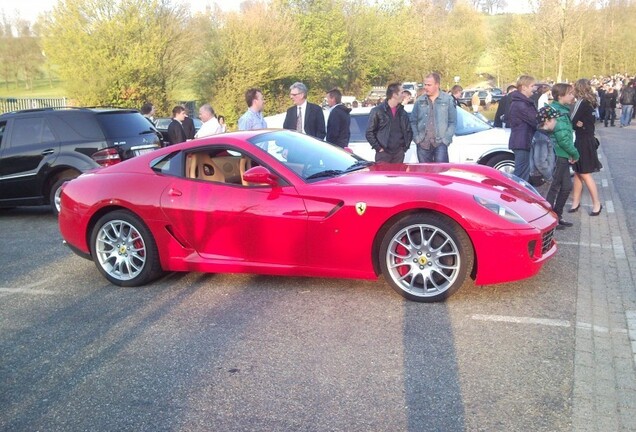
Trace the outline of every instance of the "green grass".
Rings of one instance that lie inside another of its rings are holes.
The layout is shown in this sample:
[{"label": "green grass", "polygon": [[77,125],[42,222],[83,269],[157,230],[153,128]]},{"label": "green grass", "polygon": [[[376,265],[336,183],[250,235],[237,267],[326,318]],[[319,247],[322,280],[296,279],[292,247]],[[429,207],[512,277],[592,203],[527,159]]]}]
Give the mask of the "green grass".
[{"label": "green grass", "polygon": [[[7,83],[0,80],[0,98],[57,98],[68,97],[62,81],[54,80],[51,86],[48,80],[37,80],[32,89],[25,89],[24,82],[19,82],[18,87],[14,81]],[[196,99],[194,92],[189,89],[178,89],[175,93],[175,100],[192,100]]]},{"label": "green grass", "polygon": [[34,83],[33,88],[26,90],[24,82],[20,82],[16,85],[15,81],[5,82],[0,82],[0,97],[7,98],[7,97],[24,98],[50,98],[65,97],[66,93],[60,81],[54,80],[51,86],[48,80],[36,80]]}]

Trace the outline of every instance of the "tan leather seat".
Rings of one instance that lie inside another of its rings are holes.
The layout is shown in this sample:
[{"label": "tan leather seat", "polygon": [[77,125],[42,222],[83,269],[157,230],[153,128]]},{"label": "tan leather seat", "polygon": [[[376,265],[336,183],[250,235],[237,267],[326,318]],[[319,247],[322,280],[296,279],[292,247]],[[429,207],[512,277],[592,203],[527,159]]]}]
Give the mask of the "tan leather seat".
[{"label": "tan leather seat", "polygon": [[190,155],[193,159],[190,163],[190,170],[189,177],[208,181],[221,182],[225,182],[225,177],[222,171],[211,157],[206,153],[199,153]]},{"label": "tan leather seat", "polygon": [[249,184],[251,183],[246,182],[243,178],[244,173],[252,167],[252,163],[251,159],[247,158],[246,156],[242,156],[240,160],[240,165],[239,167],[242,185],[247,186],[251,185]]}]

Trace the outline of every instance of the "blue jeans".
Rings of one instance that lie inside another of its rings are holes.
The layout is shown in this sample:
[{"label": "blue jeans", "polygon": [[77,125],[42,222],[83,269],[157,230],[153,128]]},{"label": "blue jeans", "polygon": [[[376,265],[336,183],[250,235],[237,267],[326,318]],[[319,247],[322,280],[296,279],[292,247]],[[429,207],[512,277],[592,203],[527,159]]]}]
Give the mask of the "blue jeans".
[{"label": "blue jeans", "polygon": [[622,112],[620,120],[620,124],[623,126],[629,126],[631,122],[632,117],[634,108],[634,105],[623,105],[622,108]]},{"label": "blue jeans", "polygon": [[514,175],[515,175],[527,181],[529,180],[530,172],[530,151],[521,149],[514,149],[513,151],[515,158],[515,164]]},{"label": "blue jeans", "polygon": [[433,147],[427,150],[422,148],[418,145],[417,148],[417,153],[418,161],[421,163],[425,162],[428,163],[436,162],[440,163],[445,162],[449,162],[448,149],[447,145],[441,144],[437,147]]}]

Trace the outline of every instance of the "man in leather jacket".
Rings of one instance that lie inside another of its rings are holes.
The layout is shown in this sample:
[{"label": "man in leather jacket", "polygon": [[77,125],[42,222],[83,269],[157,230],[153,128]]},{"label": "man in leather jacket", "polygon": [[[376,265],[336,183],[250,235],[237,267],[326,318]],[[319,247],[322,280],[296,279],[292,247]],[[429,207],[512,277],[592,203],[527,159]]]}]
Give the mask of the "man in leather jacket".
[{"label": "man in leather jacket", "polygon": [[386,100],[371,110],[366,135],[367,140],[376,152],[375,158],[375,162],[403,163],[405,154],[409,147],[413,137],[408,114],[401,103],[402,99],[402,87],[400,83],[392,83],[387,87],[386,96]]}]

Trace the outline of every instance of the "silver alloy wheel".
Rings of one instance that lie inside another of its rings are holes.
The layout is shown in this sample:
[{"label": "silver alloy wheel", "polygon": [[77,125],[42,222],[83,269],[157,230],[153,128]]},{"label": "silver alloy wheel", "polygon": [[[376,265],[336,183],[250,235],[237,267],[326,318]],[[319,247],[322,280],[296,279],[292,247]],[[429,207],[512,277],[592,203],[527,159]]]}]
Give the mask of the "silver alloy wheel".
[{"label": "silver alloy wheel", "polygon": [[386,254],[386,263],[390,277],[402,290],[416,297],[431,297],[440,295],[451,288],[460,274],[461,256],[458,246],[450,235],[436,226],[425,224],[413,224],[405,227],[395,234],[389,243]]},{"label": "silver alloy wheel", "polygon": [[111,220],[103,225],[100,229],[95,240],[95,250],[99,264],[106,273],[112,277],[121,281],[133,279],[141,273],[144,268],[147,256],[146,245],[143,238],[134,225],[122,220]]},{"label": "silver alloy wheel", "polygon": [[61,197],[62,187],[60,187],[56,189],[54,195],[54,205],[56,209],[58,214],[61,210]]}]

